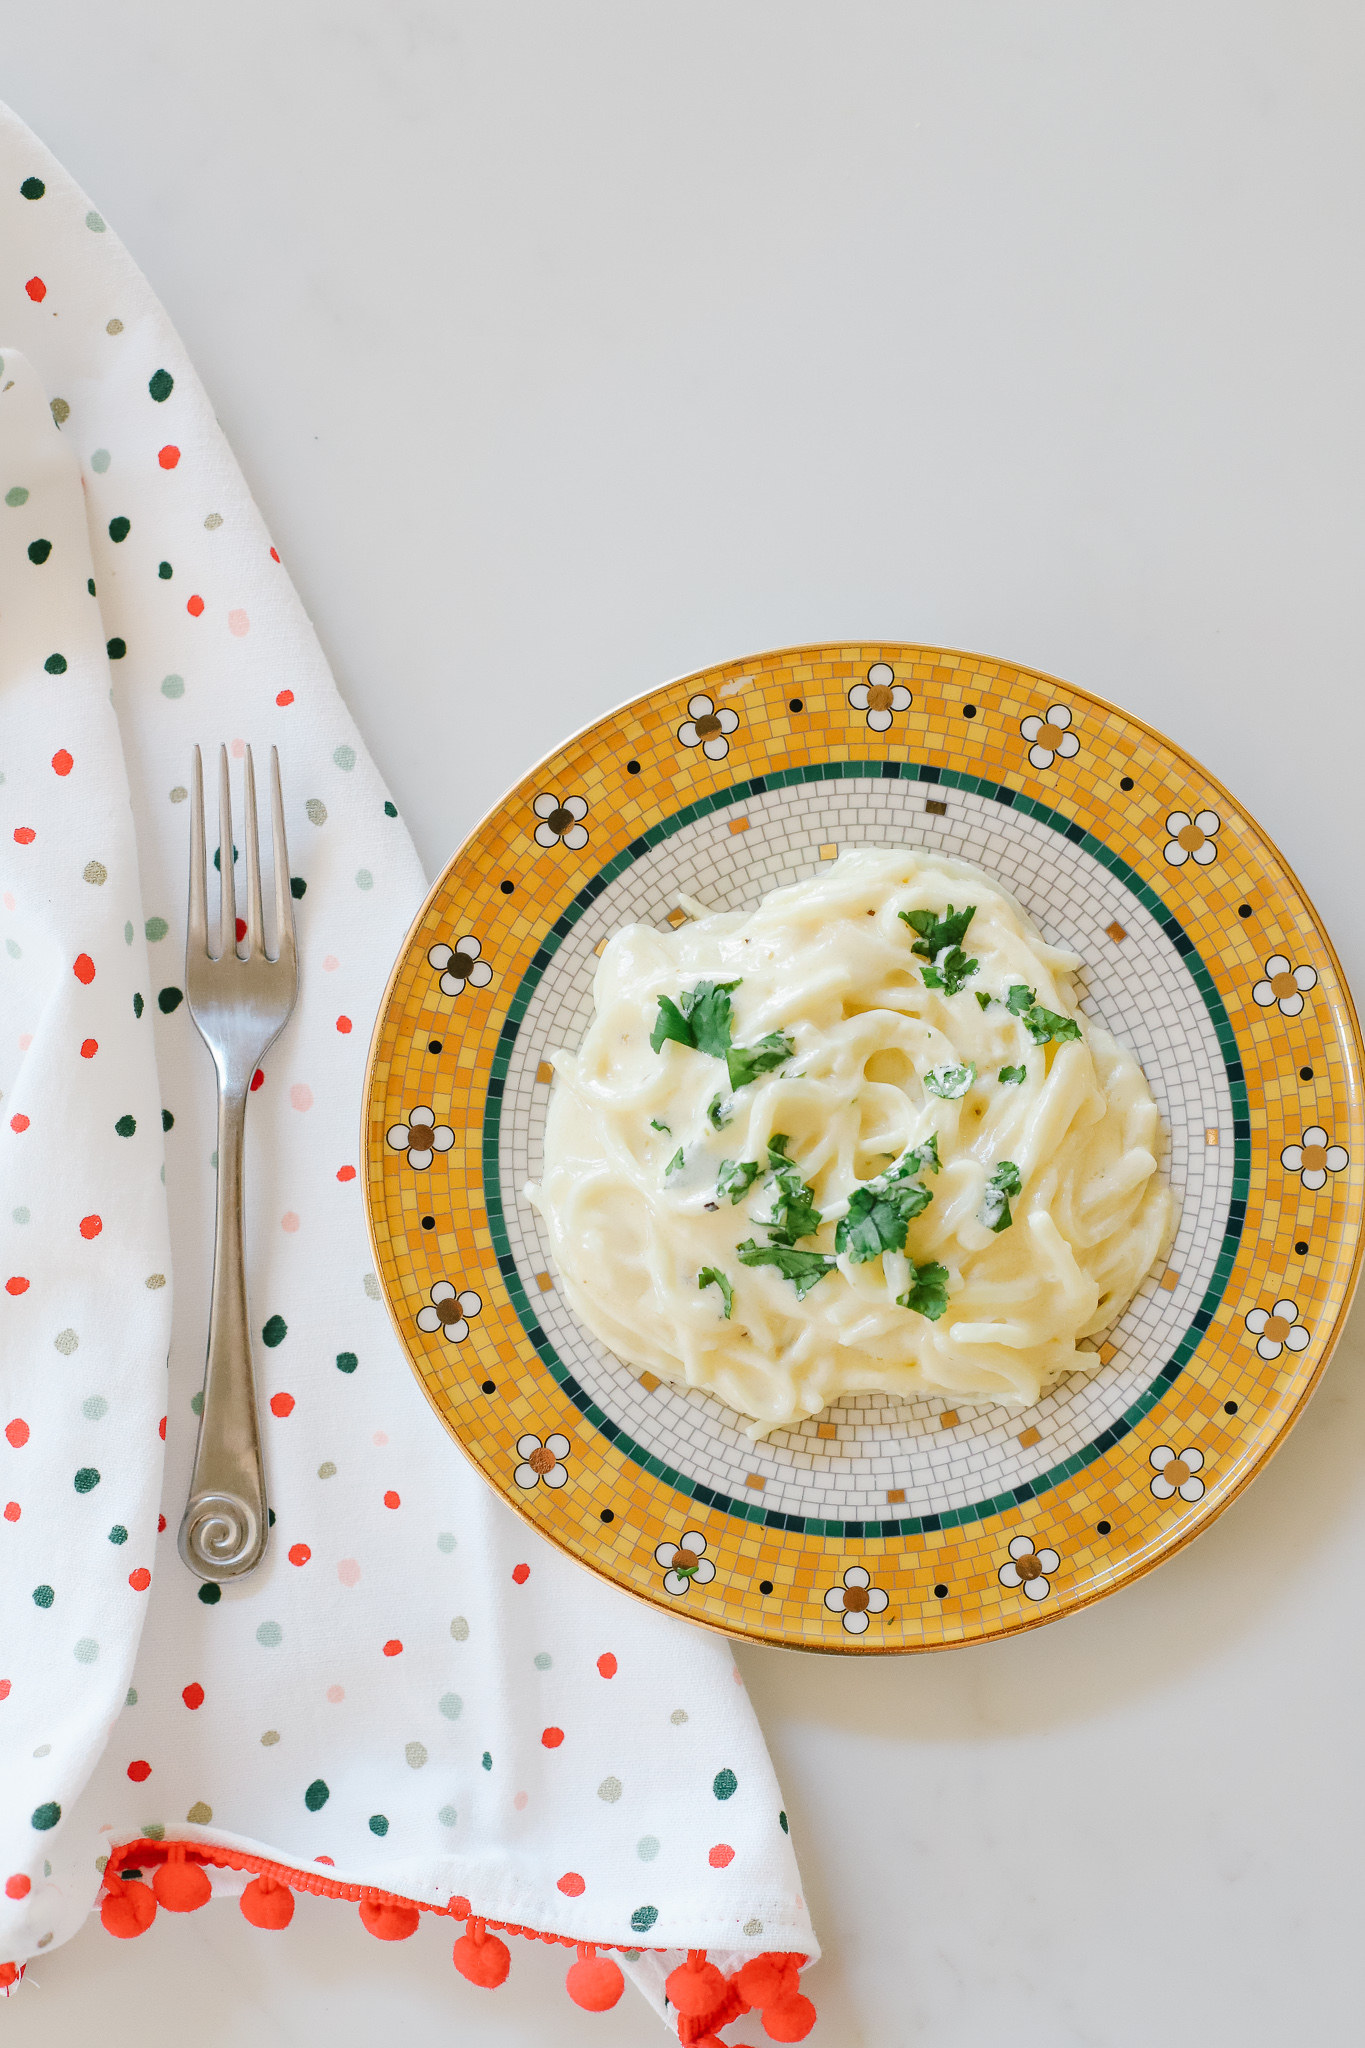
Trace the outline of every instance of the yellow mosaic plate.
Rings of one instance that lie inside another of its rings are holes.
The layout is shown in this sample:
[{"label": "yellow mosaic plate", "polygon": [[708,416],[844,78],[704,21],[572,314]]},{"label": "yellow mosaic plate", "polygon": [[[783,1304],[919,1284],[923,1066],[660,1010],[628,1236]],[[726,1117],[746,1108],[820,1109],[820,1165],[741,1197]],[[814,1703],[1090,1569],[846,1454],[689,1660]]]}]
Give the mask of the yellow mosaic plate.
[{"label": "yellow mosaic plate", "polygon": [[[1357,1279],[1364,1143],[1359,1029],[1332,945],[1285,861],[1218,782],[1165,738],[1079,688],[998,661],[910,644],[789,649],[716,668],[646,694],[570,740],[519,783],[457,852],[414,923],[391,979],[371,1050],[365,1134],[368,1211],[378,1269],[393,1320],[434,1410],[493,1487],[548,1539],[622,1588],[706,1625],[774,1644],[856,1654],[941,1648],[1033,1627],[1117,1589],[1185,1544],[1240,1491],[1283,1438],[1325,1366]],[[1101,1369],[1062,1384],[1028,1412],[861,1394],[756,1446],[715,1398],[634,1374],[571,1315],[522,1186],[538,1175],[553,1046],[576,1045],[591,1015],[591,981],[605,938],[624,923],[675,921],[678,892],[744,909],[856,844],[918,843],[968,859],[1006,880],[1049,937],[1084,956],[1083,1008],[1136,1050],[1161,1106],[1181,1219],[1172,1253],[1100,1347]]]}]

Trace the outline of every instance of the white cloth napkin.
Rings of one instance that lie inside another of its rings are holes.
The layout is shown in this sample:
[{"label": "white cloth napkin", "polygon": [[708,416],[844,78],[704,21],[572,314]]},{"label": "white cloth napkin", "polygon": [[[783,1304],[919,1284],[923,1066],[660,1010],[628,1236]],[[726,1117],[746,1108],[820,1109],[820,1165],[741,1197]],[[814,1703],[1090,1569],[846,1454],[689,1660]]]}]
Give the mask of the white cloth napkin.
[{"label": "white cloth napkin", "polygon": [[[0,1280],[0,1506],[0,1681],[0,1959],[19,1961],[75,1932],[97,1900],[105,1858],[135,1840],[204,1845],[437,1907],[462,1895],[479,1915],[588,1942],[678,1950],[816,1952],[773,1770],[725,1644],[612,1591],[543,1544],[483,1484],[433,1418],[390,1329],[368,1253],[356,1167],[365,1050],[388,970],[425,886],[412,845],[339,698],[316,640],[177,337],[105,222],[21,122],[0,116],[0,265],[9,332],[0,384]],[[182,1000],[191,747],[280,748],[300,947],[300,1002],[249,1103],[247,1154],[249,1280],[270,1497],[277,1518],[266,1563],[218,1600],[180,1565],[174,1546],[193,1450],[207,1323],[214,1189],[213,1071]],[[664,1970],[647,1956],[639,1968],[657,1996]]]}]

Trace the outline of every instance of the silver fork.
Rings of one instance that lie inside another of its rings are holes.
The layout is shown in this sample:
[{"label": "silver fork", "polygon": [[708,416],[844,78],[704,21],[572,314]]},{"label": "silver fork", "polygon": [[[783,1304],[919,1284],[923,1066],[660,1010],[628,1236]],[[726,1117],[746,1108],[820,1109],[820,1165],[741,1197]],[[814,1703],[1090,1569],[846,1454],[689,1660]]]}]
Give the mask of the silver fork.
[{"label": "silver fork", "polygon": [[218,1158],[215,1251],[207,1355],[194,1469],[177,1543],[182,1560],[199,1578],[217,1582],[241,1577],[256,1567],[268,1546],[269,1520],[252,1362],[243,1245],[243,1164],[246,1104],[253,1073],[292,1012],[297,994],[296,941],[277,752],[271,748],[273,859],[277,956],[265,951],[253,762],[246,749],[244,850],[247,902],[243,951],[238,952],[232,821],[227,750],[220,747],[219,809],[220,943],[216,957],[209,952],[201,756],[196,746],[191,791],[191,842],[185,990],[191,1015],[215,1062],[218,1080]]}]

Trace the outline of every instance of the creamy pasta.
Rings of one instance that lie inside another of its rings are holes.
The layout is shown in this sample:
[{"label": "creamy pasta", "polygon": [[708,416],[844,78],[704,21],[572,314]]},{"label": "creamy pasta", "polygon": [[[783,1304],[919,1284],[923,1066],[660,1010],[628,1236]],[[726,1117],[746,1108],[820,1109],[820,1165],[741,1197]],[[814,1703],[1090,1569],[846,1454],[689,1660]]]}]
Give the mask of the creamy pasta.
[{"label": "creamy pasta", "polygon": [[1115,1321],[1170,1234],[1172,1201],[1158,1168],[1159,1114],[1135,1056],[1079,1012],[1070,982],[1080,959],[1048,944],[1006,889],[973,866],[918,849],[850,850],[811,880],[774,891],[751,913],[715,913],[683,897],[689,920],[675,932],[630,925],[607,943],[595,978],[595,1017],[576,1053],[556,1050],[541,1183],[525,1191],[544,1217],[562,1285],[573,1311],[624,1362],[720,1397],[761,1436],[866,1389],[1028,1407],[1064,1374],[1095,1370],[1099,1357],[1081,1343]]}]

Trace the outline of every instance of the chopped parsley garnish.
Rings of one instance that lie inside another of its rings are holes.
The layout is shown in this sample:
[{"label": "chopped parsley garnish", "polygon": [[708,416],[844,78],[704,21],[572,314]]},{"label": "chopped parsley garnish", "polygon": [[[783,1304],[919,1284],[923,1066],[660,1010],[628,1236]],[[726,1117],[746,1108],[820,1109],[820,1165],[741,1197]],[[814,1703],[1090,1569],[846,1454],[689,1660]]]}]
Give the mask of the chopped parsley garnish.
[{"label": "chopped parsley garnish", "polygon": [[959,1065],[947,1063],[927,1071],[924,1077],[925,1086],[934,1094],[945,1100],[955,1100],[964,1097],[976,1078],[977,1071],[974,1061]]},{"label": "chopped parsley garnish", "polygon": [[906,1152],[884,1177],[887,1182],[902,1180],[926,1171],[936,1174],[942,1169],[938,1153],[937,1132],[933,1133],[919,1145]]},{"label": "chopped parsley garnish", "polygon": [[976,906],[969,906],[958,913],[950,903],[946,917],[941,918],[931,910],[923,909],[899,913],[900,919],[908,924],[918,935],[912,948],[913,954],[933,962],[944,949],[959,948],[976,911]]},{"label": "chopped parsley garnish", "polygon": [[803,1299],[827,1274],[835,1269],[836,1260],[821,1253],[799,1250],[789,1245],[776,1242],[761,1246],[752,1238],[737,1245],[737,1255],[741,1263],[749,1267],[772,1266],[794,1285],[798,1299]]},{"label": "chopped parsley garnish", "polygon": [[756,1179],[760,1170],[757,1162],[747,1160],[737,1161],[722,1159],[717,1182],[717,1196],[723,1198],[728,1194],[732,1205],[737,1205]]},{"label": "chopped parsley garnish", "polygon": [[692,991],[683,993],[677,1003],[667,996],[658,997],[659,1014],[650,1037],[651,1048],[658,1054],[666,1041],[671,1040],[709,1055],[724,1058],[731,1047],[731,1005],[729,992],[740,985],[739,979],[724,983],[701,981]]},{"label": "chopped parsley garnish", "polygon": [[998,1079],[1003,1084],[1021,1084],[1027,1079],[1027,1068],[1023,1065],[1017,1066],[1003,1066],[999,1071]]},{"label": "chopped parsley garnish", "polygon": [[1006,1006],[1011,1013],[1019,1017],[1036,1002],[1036,993],[1020,982],[1011,986],[1005,999]]},{"label": "chopped parsley garnish", "polygon": [[796,1052],[794,1042],[783,1033],[774,1032],[769,1034],[750,1047],[731,1047],[725,1054],[730,1085],[735,1090],[753,1081],[758,1075],[770,1071],[782,1064]]},{"label": "chopped parsley garnish", "polygon": [[835,1242],[836,1252],[848,1255],[853,1263],[866,1263],[886,1252],[898,1252],[904,1249],[908,1224],[930,1204],[933,1194],[921,1184],[902,1180],[891,1186],[881,1177],[858,1188],[851,1197],[847,1215],[838,1223]]},{"label": "chopped parsley garnish", "polygon": [[666,1135],[672,1135],[670,1126],[663,1122],[657,1119],[651,1119],[650,1127],[659,1132]]},{"label": "chopped parsley garnish", "polygon": [[980,1218],[987,1228],[997,1234],[1010,1227],[1013,1221],[1008,1201],[1021,1193],[1022,1181],[1018,1167],[1012,1161],[1001,1161],[987,1183]]},{"label": "chopped parsley garnish", "polygon": [[705,1267],[698,1272],[698,1286],[700,1290],[712,1286],[719,1288],[724,1302],[723,1317],[728,1321],[731,1317],[733,1302],[733,1287],[725,1274],[717,1267]]},{"label": "chopped parsley garnish", "polygon": [[684,1149],[680,1147],[665,1168],[665,1177],[669,1176],[684,1165]]},{"label": "chopped parsley garnish", "polygon": [[720,1131],[729,1125],[733,1120],[733,1115],[722,1115],[721,1108],[724,1097],[718,1092],[708,1106],[707,1115],[714,1129]]},{"label": "chopped parsley garnish", "polygon": [[969,978],[977,972],[979,963],[975,958],[969,959],[959,945],[939,952],[932,964],[923,969],[925,987],[942,990],[951,997],[960,992]]},{"label": "chopped parsley garnish", "polygon": [[948,1269],[941,1263],[932,1261],[916,1268],[912,1260],[912,1283],[907,1293],[896,1298],[898,1305],[916,1311],[931,1321],[938,1321],[948,1308]]},{"label": "chopped parsley garnish", "polygon": [[794,1244],[800,1238],[814,1234],[820,1227],[821,1211],[814,1201],[814,1189],[803,1181],[798,1166],[786,1156],[786,1147],[791,1142],[787,1134],[776,1133],[769,1139],[768,1166],[774,1185],[771,1216],[755,1219],[768,1229],[774,1243]]},{"label": "chopped parsley garnish", "polygon": [[1040,1004],[1034,1003],[1023,1015],[1022,1020],[1036,1044],[1045,1044],[1051,1041],[1078,1040],[1082,1036],[1077,1022],[1049,1010]]},{"label": "chopped parsley garnish", "polygon": [[989,994],[978,990],[975,994],[975,998],[979,1006],[983,1011],[987,1009],[993,999]]}]

